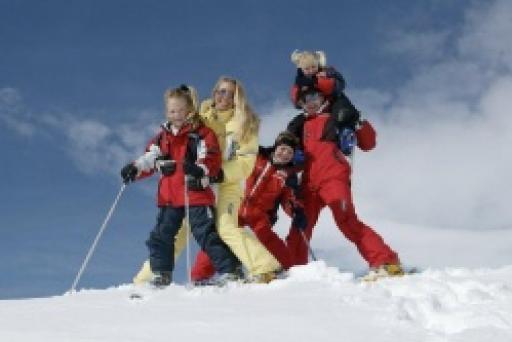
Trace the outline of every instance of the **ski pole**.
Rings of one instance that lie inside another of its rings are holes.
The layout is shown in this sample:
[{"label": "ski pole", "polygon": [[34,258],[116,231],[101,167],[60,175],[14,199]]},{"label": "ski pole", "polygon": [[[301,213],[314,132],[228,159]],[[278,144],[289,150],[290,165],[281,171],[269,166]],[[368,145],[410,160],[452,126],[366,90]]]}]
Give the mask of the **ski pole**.
[{"label": "ski pole", "polygon": [[187,229],[186,236],[186,259],[188,286],[191,286],[192,282],[191,275],[191,268],[190,233],[191,228],[190,224],[189,200],[188,190],[187,174],[184,177],[184,195],[185,213],[185,217]]},{"label": "ski pole", "polygon": [[115,199],[113,204],[110,209],[96,237],[85,258],[79,270],[69,291],[71,293],[75,292],[76,287],[90,259],[92,255],[101,236],[106,228],[109,221],[122,194],[126,187],[126,183],[123,183]]},{"label": "ski pole", "polygon": [[300,232],[305,244],[306,244],[307,247],[313,261],[317,261],[317,259],[305,234],[301,229],[298,229]]}]

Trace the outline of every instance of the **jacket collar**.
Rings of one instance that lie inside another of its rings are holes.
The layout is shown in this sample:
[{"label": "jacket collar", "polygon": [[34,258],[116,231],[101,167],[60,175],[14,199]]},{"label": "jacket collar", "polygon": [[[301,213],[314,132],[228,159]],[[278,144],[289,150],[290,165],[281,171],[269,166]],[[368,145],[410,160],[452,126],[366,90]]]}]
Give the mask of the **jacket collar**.
[{"label": "jacket collar", "polygon": [[223,124],[225,124],[233,118],[234,114],[234,109],[220,110],[216,109],[212,103],[212,107],[213,115],[214,119]]},{"label": "jacket collar", "polygon": [[192,126],[188,123],[184,124],[179,130],[178,132],[174,133],[174,129],[171,126],[170,122],[168,121],[166,122],[164,122],[161,126],[163,130],[167,133],[172,134],[170,135],[177,136],[187,134],[191,131]]}]

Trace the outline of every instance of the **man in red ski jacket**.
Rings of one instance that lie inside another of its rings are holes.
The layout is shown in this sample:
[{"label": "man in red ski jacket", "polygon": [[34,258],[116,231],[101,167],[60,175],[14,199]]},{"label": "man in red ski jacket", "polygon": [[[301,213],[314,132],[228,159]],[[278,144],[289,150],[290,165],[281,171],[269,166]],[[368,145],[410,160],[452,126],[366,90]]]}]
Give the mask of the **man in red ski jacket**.
[{"label": "man in red ski jacket", "polygon": [[295,229],[305,229],[307,225],[302,205],[297,199],[295,195],[297,188],[297,170],[293,164],[293,156],[299,140],[288,132],[283,132],[277,138],[273,147],[267,148],[260,148],[254,169],[246,182],[245,196],[239,211],[239,222],[240,226],[248,225],[258,238],[280,263],[283,269],[287,269],[293,265],[292,258],[285,243],[272,229],[277,219],[277,212],[280,204],[285,212],[293,218],[292,224]]},{"label": "man in red ski jacket", "polygon": [[[356,214],[352,199],[350,184],[351,166],[337,145],[338,139],[338,129],[336,117],[321,111],[324,101],[323,94],[314,88],[308,88],[301,91],[298,98],[304,113],[297,116],[289,123],[288,130],[300,138],[304,154],[304,171],[302,176],[301,191],[307,223],[305,235],[310,240],[320,212],[323,207],[328,206],[331,210],[338,228],[348,239],[354,243],[362,256],[368,263],[371,269],[388,275],[403,274],[397,253],[392,250],[374,230],[359,220]],[[306,264],[308,260],[308,250],[299,231],[295,229],[291,229],[287,239],[288,248],[294,257],[294,264]],[[368,121],[357,122],[356,128],[357,144],[362,150],[371,150],[375,145],[376,133]]]}]

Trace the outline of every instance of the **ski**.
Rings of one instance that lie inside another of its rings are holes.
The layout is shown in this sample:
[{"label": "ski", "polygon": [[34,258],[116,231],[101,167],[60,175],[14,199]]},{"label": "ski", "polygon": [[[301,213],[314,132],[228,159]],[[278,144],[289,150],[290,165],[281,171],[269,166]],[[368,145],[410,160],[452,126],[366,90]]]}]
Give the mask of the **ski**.
[{"label": "ski", "polygon": [[370,283],[375,282],[381,279],[398,278],[402,277],[406,275],[412,275],[420,273],[420,271],[417,267],[405,268],[407,267],[402,267],[402,271],[403,272],[394,274],[386,273],[382,273],[378,271],[372,270],[365,275],[362,276],[356,279],[364,283]]}]

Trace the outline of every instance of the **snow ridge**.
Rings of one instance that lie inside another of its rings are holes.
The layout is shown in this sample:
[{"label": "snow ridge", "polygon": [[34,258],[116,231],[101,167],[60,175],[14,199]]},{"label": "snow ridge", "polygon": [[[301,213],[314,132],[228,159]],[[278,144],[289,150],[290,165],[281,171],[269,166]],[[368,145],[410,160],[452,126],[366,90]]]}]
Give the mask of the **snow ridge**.
[{"label": "snow ridge", "polygon": [[[383,279],[373,283],[362,283],[351,273],[343,272],[320,261],[306,266],[291,268],[289,278],[275,281],[267,285],[234,283],[222,288],[210,287],[188,289],[181,285],[173,285],[163,290],[154,290],[125,285],[103,290],[82,290],[77,293],[50,298],[0,301],[0,340],[13,342],[43,341],[168,341],[178,339],[220,341],[366,341],[454,341],[475,342],[492,337],[494,341],[512,341],[512,266],[495,269],[482,269],[474,270],[458,268],[438,270],[429,269],[417,274],[397,278]],[[135,291],[143,292],[143,300],[130,300],[129,295]]]}]

